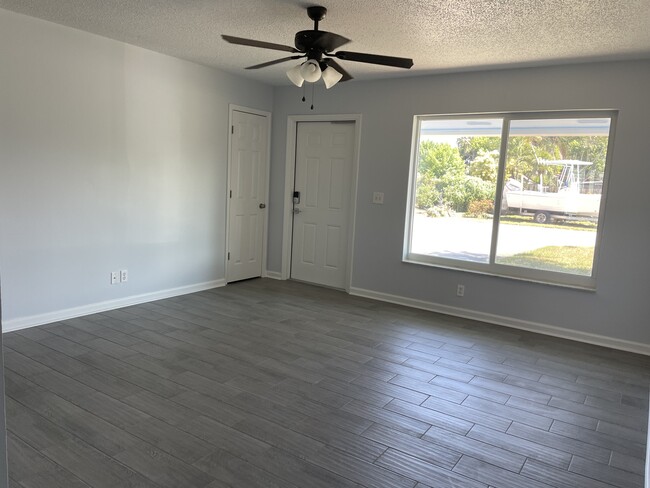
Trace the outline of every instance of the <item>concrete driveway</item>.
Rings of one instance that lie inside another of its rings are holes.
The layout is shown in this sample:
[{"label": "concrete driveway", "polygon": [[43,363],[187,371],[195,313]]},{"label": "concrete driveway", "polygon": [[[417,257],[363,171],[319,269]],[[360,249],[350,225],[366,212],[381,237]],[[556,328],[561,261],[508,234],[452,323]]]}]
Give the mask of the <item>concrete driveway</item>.
[{"label": "concrete driveway", "polygon": [[[441,218],[431,218],[417,212],[414,221],[414,229],[411,250],[415,253],[481,262],[488,262],[492,231],[492,221],[488,219],[463,218],[462,216]],[[568,246],[591,247],[595,245],[596,231],[550,228],[537,225],[516,225],[501,223],[499,230],[499,236],[497,246],[497,256],[505,257],[548,246]]]}]

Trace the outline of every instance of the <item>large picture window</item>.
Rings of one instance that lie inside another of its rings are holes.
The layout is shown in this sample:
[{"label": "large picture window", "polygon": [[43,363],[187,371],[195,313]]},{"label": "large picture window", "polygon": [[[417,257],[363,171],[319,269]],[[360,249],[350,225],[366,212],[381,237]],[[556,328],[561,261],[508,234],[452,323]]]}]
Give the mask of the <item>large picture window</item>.
[{"label": "large picture window", "polygon": [[590,111],[499,114],[468,116],[416,116],[404,256],[406,261],[457,268],[503,276],[595,289],[598,242],[601,229],[615,112]]}]

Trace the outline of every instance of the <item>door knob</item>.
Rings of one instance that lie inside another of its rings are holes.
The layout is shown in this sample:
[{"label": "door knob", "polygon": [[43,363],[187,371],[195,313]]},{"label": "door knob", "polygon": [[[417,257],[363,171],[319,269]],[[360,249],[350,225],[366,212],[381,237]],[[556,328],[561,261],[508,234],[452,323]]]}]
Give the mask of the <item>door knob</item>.
[{"label": "door knob", "polygon": [[260,210],[261,209],[267,208],[266,207],[265,203],[260,203],[259,206]]}]

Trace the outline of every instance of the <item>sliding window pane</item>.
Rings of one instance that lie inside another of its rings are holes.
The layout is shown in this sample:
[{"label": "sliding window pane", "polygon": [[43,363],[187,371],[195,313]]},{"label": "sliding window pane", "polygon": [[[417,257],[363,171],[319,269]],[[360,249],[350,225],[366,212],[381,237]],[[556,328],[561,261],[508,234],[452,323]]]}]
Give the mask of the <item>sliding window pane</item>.
[{"label": "sliding window pane", "polygon": [[477,118],[473,119],[421,119],[419,127],[417,170],[411,220],[410,254],[484,263],[488,263],[492,236],[492,224],[503,119]]},{"label": "sliding window pane", "polygon": [[496,256],[496,264],[588,276],[592,275],[594,255],[611,122],[609,118],[546,119],[511,120],[506,157],[506,169]]}]

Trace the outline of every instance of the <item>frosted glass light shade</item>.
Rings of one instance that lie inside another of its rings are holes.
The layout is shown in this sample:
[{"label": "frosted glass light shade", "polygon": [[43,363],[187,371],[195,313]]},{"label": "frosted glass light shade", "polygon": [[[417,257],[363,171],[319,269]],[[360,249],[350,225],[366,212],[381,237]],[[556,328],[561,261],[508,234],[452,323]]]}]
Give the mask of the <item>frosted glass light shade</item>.
[{"label": "frosted glass light shade", "polygon": [[322,73],[322,77],[327,90],[336,84],[342,79],[343,75],[331,67],[327,67]]},{"label": "frosted glass light shade", "polygon": [[321,76],[321,70],[317,61],[310,59],[302,64],[300,68],[300,73],[304,80],[311,83],[315,82],[319,80]]},{"label": "frosted glass light shade", "polygon": [[286,73],[291,82],[298,87],[302,87],[305,80],[301,74],[302,63],[288,70]]}]

